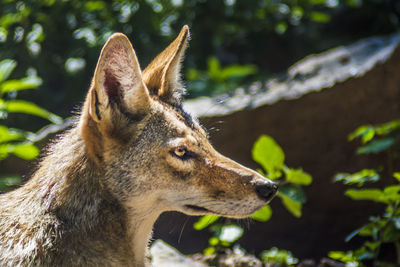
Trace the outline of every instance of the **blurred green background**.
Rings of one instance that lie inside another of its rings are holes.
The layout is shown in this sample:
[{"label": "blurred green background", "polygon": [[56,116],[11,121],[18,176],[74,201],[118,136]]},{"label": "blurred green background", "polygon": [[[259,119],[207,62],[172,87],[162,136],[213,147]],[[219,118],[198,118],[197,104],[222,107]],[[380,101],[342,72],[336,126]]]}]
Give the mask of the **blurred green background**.
[{"label": "blurred green background", "polygon": [[[253,81],[267,79],[272,74],[281,72],[296,61],[309,54],[319,52],[338,45],[346,44],[363,37],[392,32],[399,28],[400,2],[396,0],[189,0],[94,1],[65,0],[0,0],[0,60],[13,58],[18,64],[9,79],[35,74],[43,79],[40,90],[19,92],[18,99],[28,99],[64,117],[69,116],[72,109],[81,103],[88,88],[101,47],[112,32],[123,32],[130,38],[138,55],[142,68],[175,37],[184,23],[191,27],[192,38],[185,62],[184,73],[188,89],[188,97],[217,94],[228,91]],[[6,124],[21,123],[11,115]],[[43,122],[28,119],[33,126]],[[25,127],[27,120],[25,116],[22,120]],[[6,97],[16,97],[16,93]]]}]

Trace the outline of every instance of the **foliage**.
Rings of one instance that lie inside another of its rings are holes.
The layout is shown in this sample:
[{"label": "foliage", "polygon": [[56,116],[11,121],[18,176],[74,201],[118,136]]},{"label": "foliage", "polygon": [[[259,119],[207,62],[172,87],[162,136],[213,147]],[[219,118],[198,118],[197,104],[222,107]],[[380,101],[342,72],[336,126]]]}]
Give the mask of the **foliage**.
[{"label": "foliage", "polygon": [[218,254],[223,254],[226,247],[232,247],[235,242],[243,235],[243,228],[235,224],[230,224],[228,225],[215,225],[210,229],[215,232],[214,236],[209,239],[209,247],[204,250],[204,255]]},{"label": "foliage", "polygon": [[[301,186],[306,186],[310,185],[312,181],[312,176],[300,169],[296,169],[290,168],[284,164],[285,156],[283,151],[281,148],[270,136],[262,135],[255,143],[252,150],[252,158],[263,167],[263,170],[259,169],[258,171],[263,175],[272,180],[276,180],[280,184],[277,196],[281,199],[282,203],[292,215],[298,218],[301,217],[302,211],[301,212],[302,206],[306,201],[306,196]],[[251,218],[257,218],[257,214],[270,213],[270,211],[261,209],[254,214]]]},{"label": "foliage", "polygon": [[[258,163],[263,169],[257,170],[264,176],[280,184],[277,196],[281,199],[283,204],[292,215],[298,218],[302,215],[302,206],[306,201],[306,196],[301,186],[307,186],[311,184],[312,178],[309,174],[300,169],[293,169],[285,165],[285,155],[281,147],[277,144],[273,138],[267,135],[262,135],[256,141],[253,146],[252,153],[253,160]],[[223,223],[218,222],[219,216],[213,215],[207,215],[202,217],[192,226],[197,230],[201,230],[207,228],[215,234],[209,240],[209,247],[204,250],[205,255],[217,254],[217,256],[224,253],[225,249],[233,247],[235,243],[243,234],[243,229],[239,226],[235,224],[224,225]],[[297,261],[289,252],[273,248],[271,250],[263,252],[261,257],[264,261],[271,260],[278,266],[294,265]],[[266,205],[251,216],[252,219],[262,222],[268,221],[272,215],[272,210],[270,206]]]},{"label": "foliage", "polygon": [[[368,223],[352,232],[345,240],[348,242],[357,236],[368,238],[361,247],[353,251],[341,252],[343,251],[333,251],[329,253],[329,257],[346,263],[346,266],[367,266],[366,261],[373,261],[382,264],[386,261],[385,266],[398,266],[400,263],[400,172],[396,172],[393,168],[394,164],[398,159],[400,132],[400,120],[395,120],[390,122],[378,125],[368,125],[359,127],[349,135],[349,140],[353,140],[357,138],[361,140],[362,146],[357,149],[357,154],[373,154],[386,152],[388,156],[388,165],[385,170],[382,168],[378,170],[372,169],[365,169],[352,174],[346,173],[337,174],[334,181],[341,181],[347,185],[355,185],[363,188],[359,189],[347,189],[344,194],[354,200],[366,200],[384,204],[386,209],[381,216],[371,216]],[[381,259],[381,253],[383,246],[391,246],[396,253],[397,259]],[[383,178],[387,179],[385,188],[364,188],[367,182],[375,182]]]},{"label": "foliage", "polygon": [[[42,80],[33,73],[24,78],[12,80],[8,79],[17,65],[16,61],[9,59],[0,60],[0,120],[5,121],[10,113],[22,113],[37,116],[48,120],[53,124],[61,124],[63,119],[31,102],[19,100],[16,99],[18,90],[19,91],[30,89],[35,89],[42,84]],[[26,160],[30,160],[36,158],[39,153],[39,149],[33,143],[38,140],[36,133],[25,131],[21,129],[11,128],[5,125],[0,125],[0,160],[3,160],[11,154]],[[0,178],[0,192],[5,190],[21,182],[20,177],[12,176]]]},{"label": "foliage", "polygon": [[213,94],[219,94],[227,92],[241,85],[245,84],[244,82],[249,82],[249,79],[254,78],[254,74],[258,73],[258,68],[254,65],[243,65],[233,64],[225,67],[221,67],[218,58],[214,57],[210,57],[207,62],[208,69],[205,71],[198,70],[194,68],[188,70],[187,75],[188,82],[188,86],[190,89],[190,96],[198,96],[209,90],[208,88],[212,88]]},{"label": "foliage", "polygon": [[[92,0],[88,1],[70,0],[61,1],[49,0],[22,0],[16,1],[0,0],[0,58],[12,58],[20,63],[14,74],[20,78],[26,69],[32,67],[38,70],[38,75],[46,78],[37,97],[39,105],[43,105],[49,99],[53,100],[50,107],[68,112],[73,102],[80,101],[91,76],[100,50],[108,36],[114,32],[123,32],[129,36],[138,54],[143,67],[174,38],[182,25],[189,24],[193,37],[187,59],[190,96],[209,94],[218,91],[236,87],[248,79],[263,77],[267,74],[283,71],[291,64],[303,56],[344,42],[343,40],[359,38],[360,34],[368,35],[394,31],[399,26],[399,10],[395,0],[380,1],[372,0],[279,0],[275,1],[259,0],[190,1],[176,0]],[[213,66],[224,65],[215,73]]]},{"label": "foliage", "polygon": [[375,182],[379,180],[380,179],[380,175],[379,174],[376,170],[372,169],[364,169],[360,171],[352,174],[348,173],[337,173],[334,179],[335,182],[341,181],[345,184],[350,185],[356,185],[360,187],[364,185],[364,183],[369,182]]},{"label": "foliage", "polygon": [[269,263],[273,262],[275,264],[272,266],[295,266],[299,261],[298,259],[294,257],[290,251],[282,250],[279,249],[275,247],[274,247],[270,249],[262,252],[260,257],[264,263]]},{"label": "foliage", "polygon": [[400,120],[395,120],[383,124],[372,126],[374,125],[367,125],[361,126],[348,136],[350,141],[351,141],[357,138],[360,138],[363,145],[357,149],[357,154],[374,154],[378,153],[392,149],[399,149],[400,141],[399,134],[400,136]]}]

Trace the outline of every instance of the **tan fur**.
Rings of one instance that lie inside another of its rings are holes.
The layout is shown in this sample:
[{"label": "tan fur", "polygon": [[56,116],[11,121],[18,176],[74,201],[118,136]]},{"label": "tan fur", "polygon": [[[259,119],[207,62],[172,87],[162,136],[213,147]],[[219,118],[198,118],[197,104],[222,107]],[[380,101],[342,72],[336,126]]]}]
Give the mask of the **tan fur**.
[{"label": "tan fur", "polygon": [[216,152],[207,139],[207,134],[197,122],[181,109],[181,98],[183,88],[179,75],[181,63],[189,34],[188,26],[184,26],[177,38],[142,72],[134,51],[128,39],[123,34],[114,34],[106,43],[101,53],[89,91],[80,116],[75,126],[50,146],[36,173],[25,185],[14,191],[0,196],[0,266],[144,266],[148,264],[146,257],[147,247],[155,220],[162,212],[175,210],[191,215],[216,214],[229,217],[240,218],[248,216],[268,202],[276,192],[276,186],[265,178]]}]

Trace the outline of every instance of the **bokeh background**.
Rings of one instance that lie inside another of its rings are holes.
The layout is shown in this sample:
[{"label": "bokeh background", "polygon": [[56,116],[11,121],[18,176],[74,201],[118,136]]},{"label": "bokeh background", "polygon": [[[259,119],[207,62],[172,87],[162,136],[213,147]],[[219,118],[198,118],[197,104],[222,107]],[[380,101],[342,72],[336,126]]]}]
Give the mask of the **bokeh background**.
[{"label": "bokeh background", "polygon": [[[347,44],[364,37],[392,32],[399,28],[400,2],[395,0],[220,0],[125,1],[102,1],[54,0],[23,1],[0,0],[0,59],[10,58],[16,60],[18,65],[12,74],[12,78],[25,76],[27,71],[35,71],[44,81],[37,93],[23,92],[19,97],[33,99],[47,108],[64,117],[70,115],[71,108],[81,102],[90,82],[99,52],[106,39],[114,32],[124,32],[130,39],[139,57],[142,68],[174,38],[185,23],[190,26],[192,38],[185,62],[185,78],[188,82],[188,97],[218,93],[236,88],[240,84],[268,78],[272,74],[283,72],[287,67],[308,54],[320,52],[335,46]],[[222,77],[213,72],[217,65],[227,67],[231,65],[248,66],[233,70]]]}]

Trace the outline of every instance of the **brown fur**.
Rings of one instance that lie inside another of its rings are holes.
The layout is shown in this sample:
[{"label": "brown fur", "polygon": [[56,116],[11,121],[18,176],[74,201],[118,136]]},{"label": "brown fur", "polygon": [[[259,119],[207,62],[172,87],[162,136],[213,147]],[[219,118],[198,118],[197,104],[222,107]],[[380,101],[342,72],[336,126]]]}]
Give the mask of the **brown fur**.
[{"label": "brown fur", "polygon": [[181,97],[184,90],[179,76],[180,66],[189,34],[189,27],[185,26],[175,41],[159,55],[142,73],[134,51],[128,39],[123,34],[113,34],[105,45],[101,53],[81,115],[75,126],[50,146],[36,173],[25,185],[14,191],[0,196],[0,266],[144,266],[148,264],[146,257],[147,246],[155,220],[164,211],[176,210],[192,215],[215,214],[231,217],[240,218],[248,216],[268,202],[276,192],[276,186],[255,172],[217,153],[209,143],[206,133],[193,118],[181,109]]}]

